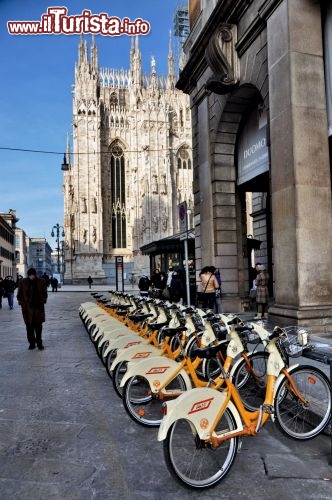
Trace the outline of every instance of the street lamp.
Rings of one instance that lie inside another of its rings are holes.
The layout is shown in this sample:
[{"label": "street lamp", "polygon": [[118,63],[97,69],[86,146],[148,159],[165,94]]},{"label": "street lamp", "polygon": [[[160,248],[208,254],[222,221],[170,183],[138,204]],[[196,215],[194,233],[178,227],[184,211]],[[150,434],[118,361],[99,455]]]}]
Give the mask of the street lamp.
[{"label": "street lamp", "polygon": [[56,237],[55,236],[54,229],[56,230],[56,234],[57,250],[57,270],[60,275],[60,230],[62,227],[62,237],[66,236],[65,235],[64,229],[63,226],[62,226],[57,223],[57,224],[53,226],[51,234],[52,238]]},{"label": "street lamp", "polygon": [[64,154],[63,163],[61,165],[61,170],[64,171],[69,171],[69,163],[68,165],[66,154]]}]

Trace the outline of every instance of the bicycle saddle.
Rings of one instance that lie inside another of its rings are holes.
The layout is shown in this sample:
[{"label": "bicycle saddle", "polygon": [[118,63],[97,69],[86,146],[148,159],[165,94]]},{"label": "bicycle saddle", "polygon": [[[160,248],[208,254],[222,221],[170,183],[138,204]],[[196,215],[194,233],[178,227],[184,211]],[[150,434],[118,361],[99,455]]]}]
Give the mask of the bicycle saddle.
[{"label": "bicycle saddle", "polygon": [[210,346],[203,348],[199,348],[195,349],[195,355],[201,358],[204,358],[209,359],[215,357],[217,353],[223,349],[228,341],[224,340],[218,344],[214,346]]},{"label": "bicycle saddle", "polygon": [[177,326],[179,327],[170,328],[166,328],[163,330],[163,334],[166,336],[174,336],[178,333],[179,333],[183,331],[187,331],[187,328],[184,326]]}]

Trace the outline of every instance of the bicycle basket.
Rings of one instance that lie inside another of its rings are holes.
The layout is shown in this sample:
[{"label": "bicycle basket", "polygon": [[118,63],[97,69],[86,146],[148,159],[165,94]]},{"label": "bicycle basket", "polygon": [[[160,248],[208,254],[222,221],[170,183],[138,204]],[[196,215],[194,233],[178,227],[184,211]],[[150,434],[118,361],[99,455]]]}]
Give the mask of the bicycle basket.
[{"label": "bicycle basket", "polygon": [[261,342],[261,340],[258,334],[254,331],[253,331],[247,330],[249,331],[245,331],[243,335],[243,339],[246,343],[253,344],[257,344]]},{"label": "bicycle basket", "polygon": [[289,326],[283,328],[284,335],[279,338],[279,344],[282,350],[290,357],[298,357],[302,355],[304,351],[310,348],[310,343],[311,330],[307,328],[296,326]]}]

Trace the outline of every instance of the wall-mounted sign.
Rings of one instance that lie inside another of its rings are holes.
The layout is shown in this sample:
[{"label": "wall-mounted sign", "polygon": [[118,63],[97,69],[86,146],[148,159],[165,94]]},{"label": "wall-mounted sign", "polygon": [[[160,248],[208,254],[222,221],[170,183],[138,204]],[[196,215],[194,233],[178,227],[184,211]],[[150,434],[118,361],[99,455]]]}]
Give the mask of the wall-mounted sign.
[{"label": "wall-mounted sign", "polygon": [[239,185],[249,181],[261,174],[269,170],[269,150],[267,144],[267,121],[266,113],[263,109],[262,113],[256,108],[251,114],[240,136],[238,146],[238,175],[237,184]]},{"label": "wall-mounted sign", "polygon": [[178,207],[179,211],[179,225],[180,233],[186,233],[187,231],[187,204],[185,200],[184,202],[180,203]]},{"label": "wall-mounted sign", "polygon": [[116,284],[116,291],[124,291],[124,281],[123,262],[123,256],[116,256],[115,263]]}]

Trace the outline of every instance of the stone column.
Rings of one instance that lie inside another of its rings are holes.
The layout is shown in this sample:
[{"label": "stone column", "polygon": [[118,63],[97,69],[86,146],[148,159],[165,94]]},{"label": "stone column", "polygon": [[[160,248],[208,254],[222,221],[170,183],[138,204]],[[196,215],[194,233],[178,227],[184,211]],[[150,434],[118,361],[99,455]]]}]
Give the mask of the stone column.
[{"label": "stone column", "polygon": [[202,267],[208,265],[214,265],[214,234],[213,219],[212,196],[211,170],[210,159],[209,115],[208,104],[208,98],[207,94],[197,107],[198,119],[198,144],[199,158],[198,162],[199,188],[199,202],[200,224],[200,246]]},{"label": "stone column", "polygon": [[284,0],[268,19],[268,44],[271,156],[271,174],[273,229],[273,257],[275,284],[274,288],[275,304],[269,311],[275,321],[310,325],[320,332],[330,330],[332,321],[332,255],[331,184],[328,147],[326,105],[320,8],[319,3],[313,0]]}]

